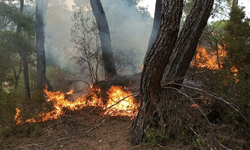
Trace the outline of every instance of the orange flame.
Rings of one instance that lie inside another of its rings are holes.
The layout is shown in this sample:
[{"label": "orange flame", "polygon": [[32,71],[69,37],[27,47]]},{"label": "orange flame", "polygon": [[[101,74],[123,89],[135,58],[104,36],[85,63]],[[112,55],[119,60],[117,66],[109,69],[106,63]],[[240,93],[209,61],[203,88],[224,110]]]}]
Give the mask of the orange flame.
[{"label": "orange flame", "polygon": [[238,80],[237,77],[239,71],[240,70],[236,69],[237,68],[233,66],[231,69],[230,69],[233,74],[236,84],[237,83],[239,82],[239,78]]},{"label": "orange flame", "polygon": [[[113,86],[108,90],[107,94],[109,98],[106,105],[103,104],[103,100],[97,96],[102,91],[98,88],[93,88],[93,86],[90,86],[89,93],[81,96],[82,97],[73,97],[73,100],[69,100],[65,98],[65,95],[73,95],[74,90],[73,89],[66,93],[65,94],[60,92],[61,91],[54,92],[48,91],[46,88],[44,91],[46,95],[47,102],[51,102],[53,105],[53,110],[49,112],[43,113],[38,114],[37,116],[32,118],[25,121],[26,123],[35,122],[42,122],[50,120],[54,120],[65,114],[63,110],[67,109],[72,111],[82,109],[83,107],[90,106],[98,106],[102,107],[105,111],[104,115],[117,116],[127,116],[131,118],[132,119],[136,116],[138,112],[139,104],[137,104],[132,96],[132,93],[126,89],[125,88],[126,91],[123,90],[121,86]],[[16,123],[17,124],[22,124],[21,119],[18,120],[20,112],[21,111],[17,108],[16,107],[17,112],[15,117]]]},{"label": "orange flame", "polygon": [[16,123],[16,124],[20,124],[22,122],[20,116],[20,111],[17,107],[16,110],[16,114],[14,118],[14,119]]},{"label": "orange flame", "polygon": [[[106,109],[108,110],[104,113],[113,116],[130,116],[128,117],[133,118],[137,115],[139,106],[138,103],[137,105],[134,99],[131,95],[133,94],[129,91],[126,92],[122,90],[122,87],[118,86],[112,86],[107,93],[108,93],[109,97],[109,101],[108,99],[107,104],[106,108],[110,108],[111,109]],[[122,100],[124,101],[121,101]],[[120,101],[122,102],[119,102]]]},{"label": "orange flame", "polygon": [[[221,45],[218,45],[218,50],[216,54],[216,52],[212,52],[208,53],[206,49],[203,47],[198,45],[197,48],[197,53],[194,58],[195,58],[191,63],[192,66],[195,66],[199,68],[206,68],[214,70],[218,70],[223,67],[222,66],[224,62],[223,63],[223,58],[226,57],[227,53],[226,52]],[[239,70],[234,67],[233,67],[230,69],[234,76],[234,78],[236,83],[239,82],[239,79],[237,79],[238,71]]]},{"label": "orange flame", "polygon": [[201,46],[197,46],[197,54],[195,56],[195,61],[194,59],[191,63],[192,66],[197,66],[199,68],[206,68],[214,70],[219,70],[222,66],[223,61],[219,60],[226,56],[226,51],[224,50],[223,49],[221,45],[218,45],[218,51],[217,53],[215,52],[208,53],[206,49],[205,48]]}]

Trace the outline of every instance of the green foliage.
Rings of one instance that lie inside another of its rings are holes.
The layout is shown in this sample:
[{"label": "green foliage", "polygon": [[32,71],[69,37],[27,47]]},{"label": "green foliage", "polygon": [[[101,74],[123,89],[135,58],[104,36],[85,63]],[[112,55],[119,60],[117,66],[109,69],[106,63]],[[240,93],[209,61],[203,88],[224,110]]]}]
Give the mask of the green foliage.
[{"label": "green foliage", "polygon": [[[203,83],[206,90],[214,92],[232,105],[230,106],[222,101],[216,100],[209,106],[210,111],[208,117],[209,121],[219,126],[222,126],[220,130],[221,134],[218,136],[221,143],[234,149],[238,147],[245,149],[244,146],[249,147],[249,140],[244,138],[249,135],[249,126],[245,119],[249,120],[250,108],[250,91],[250,69],[250,46],[249,42],[250,32],[250,19],[245,17],[244,10],[243,8],[232,8],[232,12],[230,14],[230,19],[226,21],[218,21],[208,26],[203,34],[202,45],[210,50],[217,51],[219,44],[227,54],[223,57],[218,58],[223,65],[218,70],[200,69],[198,71],[205,71],[200,77],[198,74],[197,79]],[[223,136],[231,133],[231,139],[225,137]],[[240,110],[242,114],[241,114],[231,107],[234,107]],[[242,117],[244,114],[245,118]]]},{"label": "green foliage", "polygon": [[157,145],[165,142],[169,139],[169,138],[166,133],[162,130],[158,128],[154,127],[154,128],[152,127],[150,128],[149,128],[145,134],[146,134],[147,141],[143,143],[144,146],[148,146],[152,147],[159,146]]},{"label": "green foliage", "polygon": [[34,34],[34,28],[33,17],[28,15],[23,15],[16,6],[8,4],[1,2],[0,3],[0,16],[1,16],[3,21],[0,22],[0,29],[8,27],[9,23],[13,22],[14,24],[19,25],[21,26],[23,30],[27,33]]},{"label": "green foliage", "polygon": [[227,52],[226,65],[233,67],[234,67],[240,72],[242,71],[248,74],[250,73],[249,69],[250,59],[250,44],[248,40],[250,36],[250,20],[249,18],[245,18],[245,13],[243,12],[243,8],[233,8],[231,13],[230,14],[230,19],[225,27],[226,34],[224,39],[223,40],[225,44],[224,46]]},{"label": "green foliage", "polygon": [[[242,104],[244,104],[241,106],[247,106],[249,102],[250,94],[249,95],[250,79],[249,80],[250,72],[250,45],[248,41],[247,40],[249,39],[250,35],[250,20],[249,18],[245,18],[245,13],[243,12],[243,8],[233,8],[231,13],[230,15],[230,19],[225,27],[226,35],[225,33],[225,38],[223,40],[224,43],[224,47],[227,53],[224,66],[222,70],[225,74],[226,77],[230,79],[235,79],[234,80],[233,84],[231,81],[231,86],[234,86],[233,89],[230,87],[234,96],[233,97],[235,103],[237,98],[237,103]],[[228,84],[227,81],[226,84]]]},{"label": "green foliage", "polygon": [[167,143],[166,142],[169,138],[169,137],[163,129],[162,129],[158,126],[157,126],[153,117],[152,116],[149,120],[150,128],[145,132],[146,140],[143,144],[144,146],[148,146],[152,147],[153,145],[153,147],[158,145],[159,144]]},{"label": "green foliage", "polygon": [[164,146],[167,145],[167,142],[173,141],[177,142],[182,143],[185,145],[194,145],[195,143],[195,139],[191,137],[192,135],[189,127],[185,124],[181,124],[177,123],[177,118],[169,116],[168,118],[167,125],[165,129],[163,129],[155,123],[155,119],[151,117],[149,120],[150,127],[147,129],[145,133],[146,141],[144,141],[143,145],[152,147],[160,145]]},{"label": "green foliage", "polygon": [[12,138],[10,137],[29,137],[34,138],[38,137],[42,135],[43,131],[42,127],[40,123],[27,123],[29,124],[19,125],[15,125],[10,127],[10,126],[7,128],[1,129],[1,135],[4,139],[2,140],[9,141],[7,140]]},{"label": "green foliage", "polygon": [[[29,57],[33,52],[35,47],[34,36],[35,32],[34,31],[34,27],[33,16],[21,13],[18,7],[13,3],[5,2],[0,2],[0,57],[2,58],[0,61],[0,83],[7,83],[9,87],[15,85],[15,89],[19,83],[19,80],[22,73],[22,62],[20,58],[21,55],[27,57],[29,62]],[[21,27],[21,32],[17,32],[17,26]]]},{"label": "green foliage", "polygon": [[8,92],[10,93],[4,92],[3,91],[1,95],[0,106],[0,110],[1,114],[5,114],[4,115],[0,115],[0,119],[3,123],[10,124],[14,122],[14,118],[16,111],[15,113],[15,108],[21,105],[22,99],[22,95],[19,94],[13,91]]},{"label": "green foliage", "polygon": [[43,132],[41,125],[38,123],[29,123],[27,126],[26,130],[26,134],[27,132],[29,136],[30,134],[30,137],[34,137],[33,138],[41,136]]}]

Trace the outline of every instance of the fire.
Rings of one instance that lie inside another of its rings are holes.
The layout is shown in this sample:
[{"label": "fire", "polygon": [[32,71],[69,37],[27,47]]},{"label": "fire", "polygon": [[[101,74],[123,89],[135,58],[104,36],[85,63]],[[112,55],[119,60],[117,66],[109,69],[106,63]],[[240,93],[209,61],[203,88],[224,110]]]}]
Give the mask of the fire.
[{"label": "fire", "polygon": [[219,60],[226,56],[226,52],[227,51],[223,50],[222,46],[218,45],[218,51],[217,53],[215,52],[208,53],[206,49],[204,47],[200,46],[197,47],[197,54],[195,56],[195,61],[194,59],[191,63],[192,66],[197,66],[199,68],[206,68],[214,70],[219,70],[222,66],[223,61]]},{"label": "fire", "polygon": [[[192,66],[195,66],[199,68],[207,68],[213,70],[220,70],[220,67],[221,69],[224,62],[223,63],[223,58],[226,57],[227,53],[226,52],[221,45],[218,45],[218,51],[216,52],[212,52],[208,53],[206,49],[203,47],[198,45],[197,48],[197,55],[196,53],[195,58],[191,63]],[[239,80],[238,78],[237,80],[238,71],[239,70],[234,67],[233,67],[230,69],[234,76],[234,77],[236,84]]]},{"label": "fire", "polygon": [[[91,85],[87,93],[79,97],[73,97],[74,89],[73,89],[66,93],[65,94],[59,91],[55,92],[51,92],[46,89],[44,91],[46,95],[46,101],[52,103],[53,105],[53,110],[49,112],[46,112],[38,114],[37,116],[32,118],[25,121],[26,123],[35,122],[43,122],[45,121],[58,119],[60,116],[65,114],[64,110],[66,109],[74,111],[75,110],[79,110],[83,108],[83,107],[90,106],[102,107],[105,111],[104,115],[117,116],[127,116],[131,118],[132,119],[136,116],[138,112],[139,104],[136,103],[134,98],[132,97],[132,93],[126,89],[125,90],[120,86],[113,86],[108,90],[107,94],[109,99],[108,99],[106,104],[103,103],[103,99],[97,96],[102,91],[98,88],[94,88]],[[20,111],[17,107],[16,109],[16,113],[17,111],[15,118],[16,124],[20,124],[22,123],[20,117],[19,118]],[[65,98],[69,96],[72,96],[73,100],[67,100],[69,99]]]},{"label": "fire", "polygon": [[194,107],[198,107],[198,104],[192,104],[189,106]]},{"label": "fire", "polygon": [[16,123],[16,124],[20,124],[21,123],[21,119],[19,113],[20,115],[20,111],[17,107],[16,110],[16,114],[14,118],[14,119]]},{"label": "fire", "polygon": [[[134,99],[132,96],[128,96],[133,94],[129,91],[126,92],[121,89],[123,87],[119,87],[113,86],[108,90],[109,100],[108,99],[107,104],[106,108],[110,108],[104,113],[113,116],[128,116],[132,118],[133,118],[137,115],[138,111],[137,112],[139,105],[133,105],[136,104]],[[121,100],[123,100],[121,99],[125,99],[117,104],[116,103]]]},{"label": "fire", "polygon": [[235,68],[237,67],[233,67],[230,69],[233,74],[235,81],[237,84],[239,81],[239,79],[237,79],[238,71],[239,70]]}]

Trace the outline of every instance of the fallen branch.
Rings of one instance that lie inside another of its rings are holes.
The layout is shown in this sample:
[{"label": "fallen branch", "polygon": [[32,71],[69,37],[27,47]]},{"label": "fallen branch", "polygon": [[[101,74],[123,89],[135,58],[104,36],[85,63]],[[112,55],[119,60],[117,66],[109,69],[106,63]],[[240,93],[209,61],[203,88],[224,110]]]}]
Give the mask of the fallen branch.
[{"label": "fallen branch", "polygon": [[22,146],[17,149],[22,150],[27,150],[34,146],[38,148],[38,149],[42,149],[39,145],[45,144],[43,143],[39,143],[37,144],[29,144]]},{"label": "fallen branch", "polygon": [[105,119],[101,121],[98,125],[93,127],[86,131],[87,133],[97,128],[98,127],[99,127],[104,123]]}]

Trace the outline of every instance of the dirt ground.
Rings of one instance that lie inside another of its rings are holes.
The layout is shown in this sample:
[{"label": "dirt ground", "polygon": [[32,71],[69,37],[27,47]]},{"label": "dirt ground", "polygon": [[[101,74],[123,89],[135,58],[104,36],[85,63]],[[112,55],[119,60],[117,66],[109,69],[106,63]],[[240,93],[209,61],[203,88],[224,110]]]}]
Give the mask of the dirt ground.
[{"label": "dirt ground", "polygon": [[[32,125],[25,124],[17,127],[19,132],[15,135],[10,138],[6,141],[2,141],[2,146],[3,150],[69,150],[129,150],[166,149],[170,148],[158,147],[147,147],[142,145],[134,146],[130,146],[132,121],[127,117],[119,117],[103,116],[103,109],[96,107],[86,107],[84,109],[72,112],[68,112],[68,114],[60,117],[58,120],[49,121],[41,123],[35,123],[40,127],[32,131],[36,133],[39,129],[39,134],[34,137],[34,133],[28,134],[23,132],[27,132],[27,128],[31,128]],[[178,149],[177,147],[173,147],[170,149]]]}]

